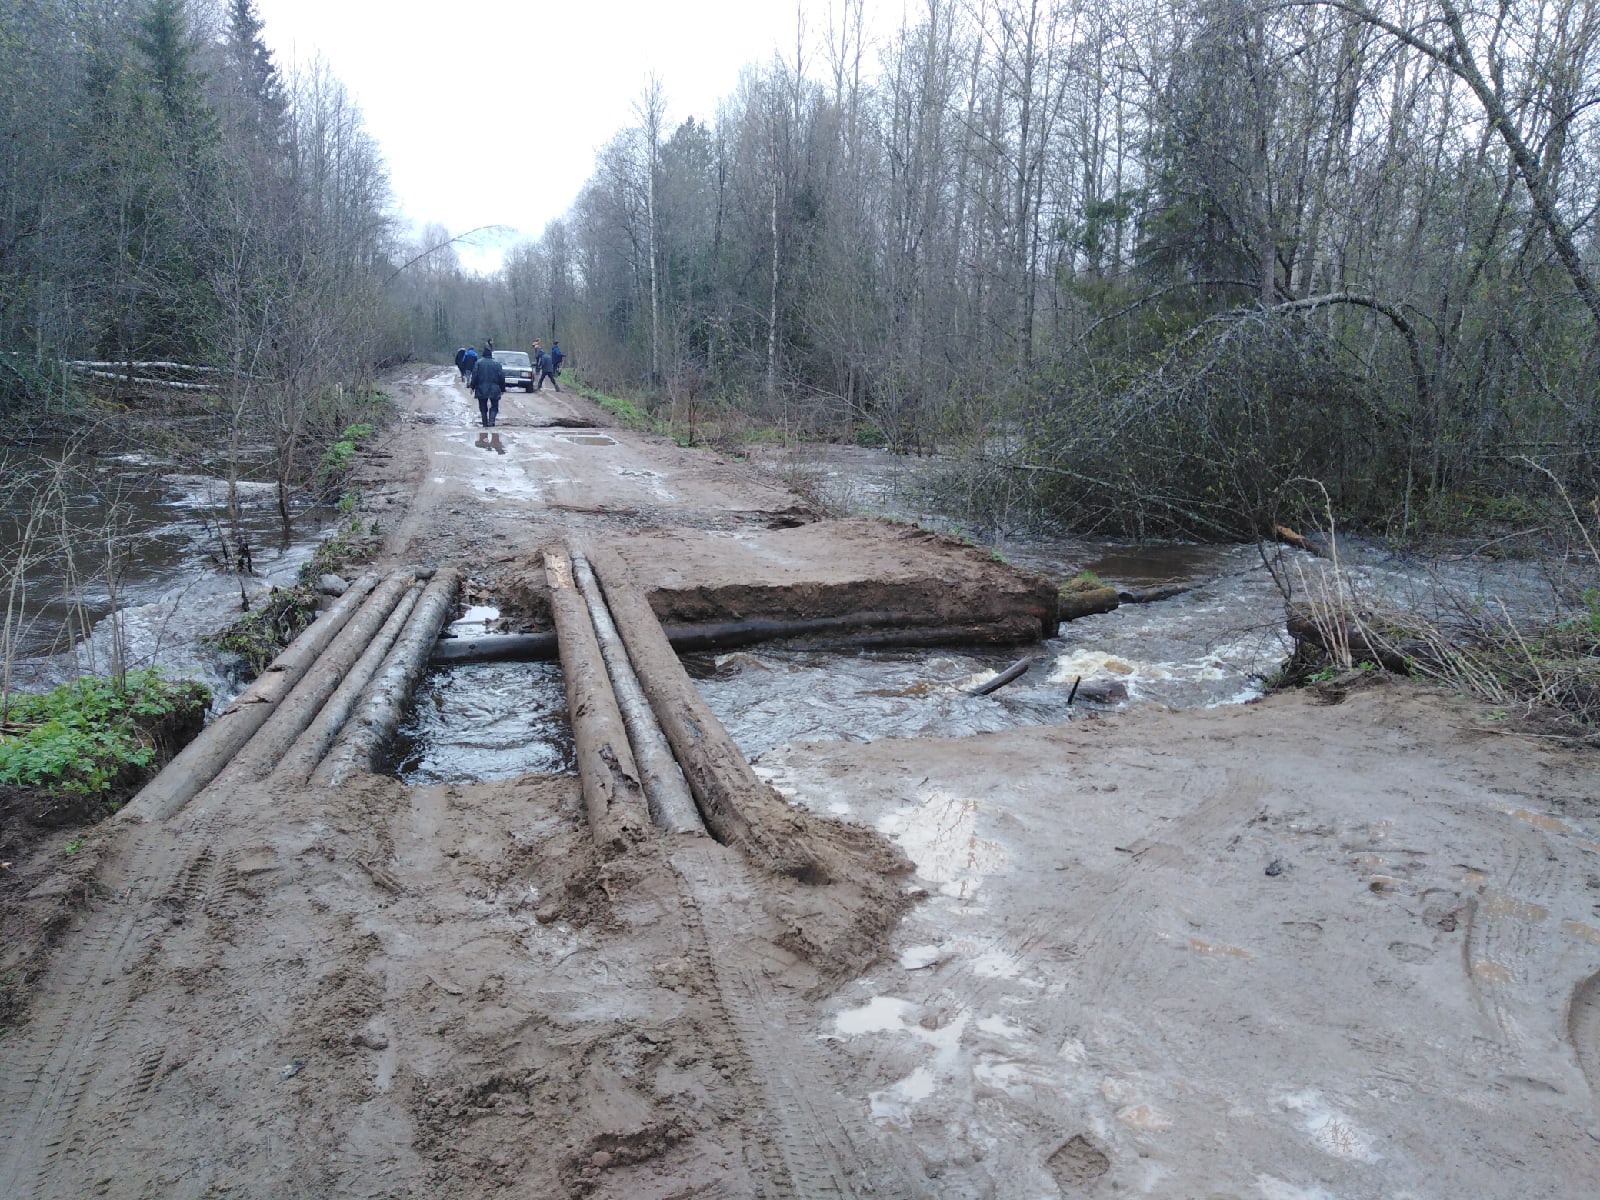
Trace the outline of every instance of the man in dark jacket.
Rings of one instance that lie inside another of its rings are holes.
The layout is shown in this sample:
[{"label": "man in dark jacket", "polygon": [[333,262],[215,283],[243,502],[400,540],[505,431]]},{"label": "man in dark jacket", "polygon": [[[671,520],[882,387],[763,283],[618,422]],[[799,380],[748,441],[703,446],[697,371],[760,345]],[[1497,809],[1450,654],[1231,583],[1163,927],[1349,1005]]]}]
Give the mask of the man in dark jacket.
[{"label": "man in dark jacket", "polygon": [[498,413],[499,401],[504,390],[505,382],[503,367],[491,354],[486,354],[477,360],[472,377],[472,390],[478,402],[483,425],[487,427],[495,426]]},{"label": "man in dark jacket", "polygon": [[558,341],[554,341],[551,348],[550,353],[554,373],[558,375],[564,359],[564,353],[561,349]]},{"label": "man in dark jacket", "polygon": [[536,348],[536,364],[538,371],[538,379],[535,390],[541,390],[545,380],[549,379],[556,392],[560,392],[559,384],[557,383],[551,354]]}]

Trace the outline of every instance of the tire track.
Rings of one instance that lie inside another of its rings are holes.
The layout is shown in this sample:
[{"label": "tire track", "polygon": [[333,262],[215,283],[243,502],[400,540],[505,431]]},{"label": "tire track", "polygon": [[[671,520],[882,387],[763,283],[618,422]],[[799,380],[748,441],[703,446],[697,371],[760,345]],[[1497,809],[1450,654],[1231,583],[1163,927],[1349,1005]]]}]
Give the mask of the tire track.
[{"label": "tire track", "polygon": [[[135,1114],[160,1066],[149,1045],[119,1058],[117,1040],[133,999],[138,965],[156,957],[169,929],[182,922],[202,894],[215,857],[208,838],[209,820],[196,825],[202,836],[186,836],[177,844],[169,830],[159,826],[123,827],[123,843],[99,873],[101,888],[114,899],[89,912],[83,929],[74,935],[74,952],[58,956],[41,982],[30,1021],[11,1036],[18,1040],[0,1071],[0,1112],[7,1114],[0,1143],[0,1196],[45,1200],[49,1197],[76,1197],[100,1190],[93,1171],[101,1150]],[[164,881],[140,898],[134,894],[140,883],[154,878]]]},{"label": "tire track", "polygon": [[[749,1130],[749,1140],[760,1148],[769,1179],[764,1194],[775,1197],[817,1198],[888,1194],[860,1175],[867,1164],[882,1158],[881,1147],[867,1154],[856,1144],[840,1109],[838,1089],[817,1054],[810,1013],[774,987],[762,967],[764,957],[749,940],[749,914],[761,911],[757,885],[744,862],[718,845],[699,843],[677,845],[668,858],[682,883],[684,914],[697,925],[700,935],[694,957],[717,989],[716,1008],[736,1037],[744,1060],[742,1073],[763,1100],[760,1124]],[[903,1180],[913,1177],[903,1174],[890,1177]]]},{"label": "tire track", "polygon": [[1588,1082],[1596,1118],[1600,1120],[1600,970],[1580,982],[1574,990],[1567,1015],[1567,1033],[1581,1070]]}]

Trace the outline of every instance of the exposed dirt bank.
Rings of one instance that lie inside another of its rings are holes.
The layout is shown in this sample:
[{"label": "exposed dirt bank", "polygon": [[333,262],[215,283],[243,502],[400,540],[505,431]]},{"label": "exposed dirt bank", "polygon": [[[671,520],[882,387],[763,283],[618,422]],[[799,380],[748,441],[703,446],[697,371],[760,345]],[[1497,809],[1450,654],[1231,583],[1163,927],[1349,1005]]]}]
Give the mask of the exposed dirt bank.
[{"label": "exposed dirt bank", "polygon": [[[26,1196],[991,1196],[1592,1197],[1600,1154],[1600,798],[1592,756],[1490,730],[1476,711],[1398,684],[1327,705],[1306,694],[1203,712],[1138,711],[1122,717],[975,738],[783,746],[756,766],[790,803],[787,828],[828,860],[827,884],[775,875],[708,837],[657,837],[601,853],[573,778],[413,788],[365,774],[338,788],[245,786],[205,793],[169,821],[101,827],[62,871],[37,880],[72,922],[32,989],[28,1019],[0,1032],[0,1194]],[[407,422],[367,467],[367,517],[380,520],[389,561],[461,566],[487,595],[529,574],[539,548],[560,537],[673,548],[662,561],[709,579],[721,568],[696,556],[797,515],[795,497],[745,466],[611,429],[604,444],[562,444],[558,419],[602,422],[602,414],[563,395],[508,396],[495,439],[473,426],[464,394],[441,372],[403,385]]]}]

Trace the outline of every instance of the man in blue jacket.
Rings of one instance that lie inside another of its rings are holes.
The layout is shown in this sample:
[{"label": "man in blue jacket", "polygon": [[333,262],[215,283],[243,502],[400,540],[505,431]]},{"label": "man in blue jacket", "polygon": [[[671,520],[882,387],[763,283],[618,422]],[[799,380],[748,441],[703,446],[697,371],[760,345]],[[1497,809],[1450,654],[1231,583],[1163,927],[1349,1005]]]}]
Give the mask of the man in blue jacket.
[{"label": "man in blue jacket", "polygon": [[500,397],[504,391],[505,381],[503,367],[491,354],[486,354],[477,360],[472,377],[472,389],[479,405],[482,422],[485,427],[492,427],[496,425]]},{"label": "man in blue jacket", "polygon": [[461,374],[462,380],[470,386],[478,356],[475,348],[469,346],[463,351],[458,364]]}]

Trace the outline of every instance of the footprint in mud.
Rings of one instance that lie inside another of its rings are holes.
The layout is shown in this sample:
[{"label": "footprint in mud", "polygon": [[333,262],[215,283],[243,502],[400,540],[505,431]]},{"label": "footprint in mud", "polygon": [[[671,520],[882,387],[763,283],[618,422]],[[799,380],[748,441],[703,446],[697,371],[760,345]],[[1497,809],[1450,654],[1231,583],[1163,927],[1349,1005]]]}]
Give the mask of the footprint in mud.
[{"label": "footprint in mud", "polygon": [[1391,954],[1401,961],[1414,964],[1426,961],[1433,956],[1433,952],[1430,948],[1414,944],[1396,941],[1389,944],[1388,948]]},{"label": "footprint in mud", "polygon": [[1064,1190],[1077,1190],[1091,1185],[1110,1171],[1110,1158],[1086,1134],[1078,1134],[1059,1147],[1049,1158],[1046,1164]]}]

